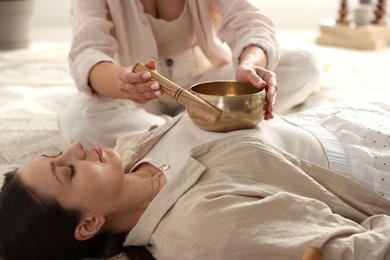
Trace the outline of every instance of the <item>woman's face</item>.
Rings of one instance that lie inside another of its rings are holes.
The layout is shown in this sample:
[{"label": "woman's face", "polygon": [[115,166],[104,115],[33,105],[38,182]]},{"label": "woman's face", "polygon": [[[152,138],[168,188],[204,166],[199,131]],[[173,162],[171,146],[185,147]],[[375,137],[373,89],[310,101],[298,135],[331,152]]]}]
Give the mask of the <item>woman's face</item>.
[{"label": "woman's face", "polygon": [[124,171],[122,162],[120,157],[113,149],[103,149],[99,147],[84,149],[80,143],[74,143],[60,155],[56,156],[42,156],[21,167],[19,173],[23,183],[44,195],[56,199],[64,208],[77,208],[83,211],[92,212],[108,210],[112,201],[119,195],[123,188],[124,180]]}]

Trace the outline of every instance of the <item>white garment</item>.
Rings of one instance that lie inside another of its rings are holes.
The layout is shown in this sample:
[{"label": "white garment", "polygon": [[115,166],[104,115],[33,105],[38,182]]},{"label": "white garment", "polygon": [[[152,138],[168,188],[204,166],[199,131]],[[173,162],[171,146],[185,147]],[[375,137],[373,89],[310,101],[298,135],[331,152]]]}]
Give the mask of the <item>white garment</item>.
[{"label": "white garment", "polygon": [[314,108],[307,111],[286,117],[289,121],[307,129],[315,135],[320,141],[323,146],[329,160],[330,169],[337,171],[357,181],[375,191],[390,200],[390,106],[385,103],[381,103],[377,101],[373,103],[357,101],[350,101],[326,107]]}]

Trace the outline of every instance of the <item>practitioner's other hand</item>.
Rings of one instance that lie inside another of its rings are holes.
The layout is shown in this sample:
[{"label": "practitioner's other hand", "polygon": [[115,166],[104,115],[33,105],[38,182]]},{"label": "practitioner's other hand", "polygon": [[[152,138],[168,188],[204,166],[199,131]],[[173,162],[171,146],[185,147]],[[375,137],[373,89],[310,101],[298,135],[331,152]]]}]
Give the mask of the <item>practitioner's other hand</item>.
[{"label": "practitioner's other hand", "polygon": [[277,85],[276,76],[274,72],[268,70],[258,66],[245,64],[240,64],[237,69],[236,74],[236,80],[240,82],[250,83],[255,87],[261,89],[266,88],[266,97],[267,101],[266,108],[267,112],[265,114],[264,119],[267,120],[272,119],[274,115],[273,114],[276,99]]}]

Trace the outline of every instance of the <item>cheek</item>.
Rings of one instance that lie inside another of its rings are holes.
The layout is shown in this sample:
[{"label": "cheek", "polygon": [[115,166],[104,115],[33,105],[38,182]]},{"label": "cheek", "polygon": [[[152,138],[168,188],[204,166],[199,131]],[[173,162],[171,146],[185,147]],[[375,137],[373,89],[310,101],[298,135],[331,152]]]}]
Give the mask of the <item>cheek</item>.
[{"label": "cheek", "polygon": [[80,198],[86,203],[91,206],[95,205],[98,207],[106,201],[111,201],[117,198],[118,194],[120,194],[123,186],[124,180],[124,174],[118,174],[117,170],[110,167],[102,167],[97,169],[93,176],[89,176],[83,180],[83,185],[79,189]]},{"label": "cheek", "polygon": [[80,168],[80,173],[85,176],[80,176],[80,183],[84,188],[93,192],[99,192],[100,189],[107,189],[108,186],[113,188],[119,185],[123,182],[124,176],[123,172],[123,168],[120,160],[117,160],[115,163],[105,164],[92,165],[91,167],[85,167],[84,169]]}]

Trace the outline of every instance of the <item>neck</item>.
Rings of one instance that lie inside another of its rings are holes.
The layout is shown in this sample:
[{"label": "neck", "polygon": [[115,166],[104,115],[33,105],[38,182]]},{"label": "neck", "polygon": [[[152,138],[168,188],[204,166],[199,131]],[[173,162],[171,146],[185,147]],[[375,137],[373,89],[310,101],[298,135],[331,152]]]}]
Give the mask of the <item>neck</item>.
[{"label": "neck", "polygon": [[129,232],[137,223],[151,202],[157,195],[166,183],[165,175],[157,168],[150,164],[146,163],[141,165],[133,172],[125,175],[126,192],[121,200],[121,209],[106,217],[105,229],[120,233],[125,232]]}]

